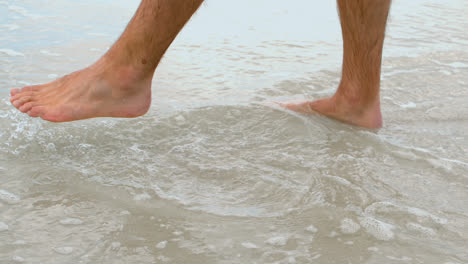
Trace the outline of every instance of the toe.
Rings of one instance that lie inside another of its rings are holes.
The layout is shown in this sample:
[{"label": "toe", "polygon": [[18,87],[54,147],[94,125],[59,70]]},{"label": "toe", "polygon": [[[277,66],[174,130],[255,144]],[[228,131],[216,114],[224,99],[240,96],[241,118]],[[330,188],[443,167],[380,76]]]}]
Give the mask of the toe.
[{"label": "toe", "polygon": [[26,113],[28,112],[34,107],[35,103],[36,102],[28,102],[19,107],[19,109],[21,112]]},{"label": "toe", "polygon": [[22,94],[28,92],[33,92],[38,90],[41,86],[39,85],[36,85],[32,86],[28,86],[21,88],[15,88],[10,91],[11,96],[18,96],[16,95]]},{"label": "toe", "polygon": [[34,117],[39,117],[43,114],[44,110],[44,107],[42,106],[35,106],[31,108],[27,113],[29,116]]},{"label": "toe", "polygon": [[31,96],[23,96],[18,99],[13,101],[12,103],[16,108],[20,108],[22,106],[26,103],[31,101],[33,97]]},{"label": "toe", "polygon": [[14,88],[13,90],[12,88],[10,92],[11,96],[15,96],[17,94],[22,90],[18,88]]},{"label": "toe", "polygon": [[20,99],[25,97],[29,97],[34,95],[37,93],[31,92],[21,92],[15,95],[10,98],[10,102],[12,102],[12,103]]}]

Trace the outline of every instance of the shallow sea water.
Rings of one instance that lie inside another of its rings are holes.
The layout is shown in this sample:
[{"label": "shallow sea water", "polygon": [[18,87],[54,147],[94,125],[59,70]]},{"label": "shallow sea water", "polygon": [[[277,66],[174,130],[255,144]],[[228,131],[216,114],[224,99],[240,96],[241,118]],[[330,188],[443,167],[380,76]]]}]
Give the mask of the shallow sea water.
[{"label": "shallow sea water", "polygon": [[334,1],[209,0],[201,8],[170,48],[158,69],[153,84],[153,102],[149,114],[137,119],[96,119],[64,124],[54,124],[30,118],[16,111],[8,102],[8,88],[49,81],[90,64],[100,56],[118,36],[138,5],[138,1],[116,1],[0,0],[0,263],[406,263],[468,263],[468,30],[468,2],[461,0],[395,0],[391,12],[384,51],[381,93],[384,127],[378,131],[363,130],[318,116],[303,116],[269,106],[272,101],[320,98],[334,93],[340,78],[341,44],[340,29]]}]

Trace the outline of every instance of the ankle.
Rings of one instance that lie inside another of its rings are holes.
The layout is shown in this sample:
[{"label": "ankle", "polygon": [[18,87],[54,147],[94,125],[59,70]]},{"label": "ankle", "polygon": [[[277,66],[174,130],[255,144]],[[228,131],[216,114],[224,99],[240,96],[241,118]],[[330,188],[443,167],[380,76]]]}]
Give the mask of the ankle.
[{"label": "ankle", "polygon": [[364,84],[357,82],[344,81],[342,80],[337,91],[333,97],[337,104],[341,105],[347,111],[351,111],[356,113],[369,111],[375,111],[375,109],[380,109],[379,84],[372,85],[368,84]]},{"label": "ankle", "polygon": [[136,89],[140,90],[142,86],[151,86],[153,74],[148,74],[140,68],[131,65],[119,64],[115,62],[115,61],[104,56],[92,65],[89,68],[93,75],[97,75],[99,79],[103,80],[111,86],[115,90],[122,92],[123,94],[136,92]]}]

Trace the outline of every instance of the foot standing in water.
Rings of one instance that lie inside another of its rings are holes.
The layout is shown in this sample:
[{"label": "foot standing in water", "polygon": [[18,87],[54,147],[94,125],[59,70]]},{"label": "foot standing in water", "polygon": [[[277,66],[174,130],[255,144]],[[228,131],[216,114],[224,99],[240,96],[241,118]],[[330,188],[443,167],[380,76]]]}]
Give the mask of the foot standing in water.
[{"label": "foot standing in water", "polygon": [[[10,100],[15,107],[32,117],[40,117],[45,120],[55,122],[63,122],[98,117],[135,117],[143,115],[148,111],[151,101],[151,84],[155,69],[167,49],[188,20],[204,0],[142,0],[138,10],[117,42],[96,62],[87,68],[70,74],[48,84],[29,86],[19,89],[12,89]],[[330,98],[296,104],[282,104],[285,108],[309,114],[315,112],[349,123],[370,128],[376,128],[382,125],[379,96],[381,60],[385,28],[391,0],[337,0],[342,28],[344,53],[342,79],[337,92]]]}]

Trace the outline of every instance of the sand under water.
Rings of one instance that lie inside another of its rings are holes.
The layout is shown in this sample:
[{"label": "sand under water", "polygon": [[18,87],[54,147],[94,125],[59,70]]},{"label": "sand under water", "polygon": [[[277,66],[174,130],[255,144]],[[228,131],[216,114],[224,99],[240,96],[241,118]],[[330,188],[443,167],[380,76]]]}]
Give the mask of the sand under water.
[{"label": "sand under water", "polygon": [[305,116],[268,106],[268,102],[297,99],[314,99],[333,94],[340,79],[341,55],[341,38],[335,3],[331,1],[248,1],[208,0],[176,40],[158,68],[153,84],[153,102],[149,114],[137,119],[96,119],[64,124],[49,123],[22,115],[9,104],[9,88],[46,82],[90,64],[104,52],[118,36],[138,5],[138,1],[73,1],[45,0],[25,1],[1,0],[0,9],[0,263],[408,263],[468,263],[468,30],[468,3],[463,0],[394,0],[385,45],[382,78],[382,106],[385,126],[378,131],[364,130],[318,116]]}]

